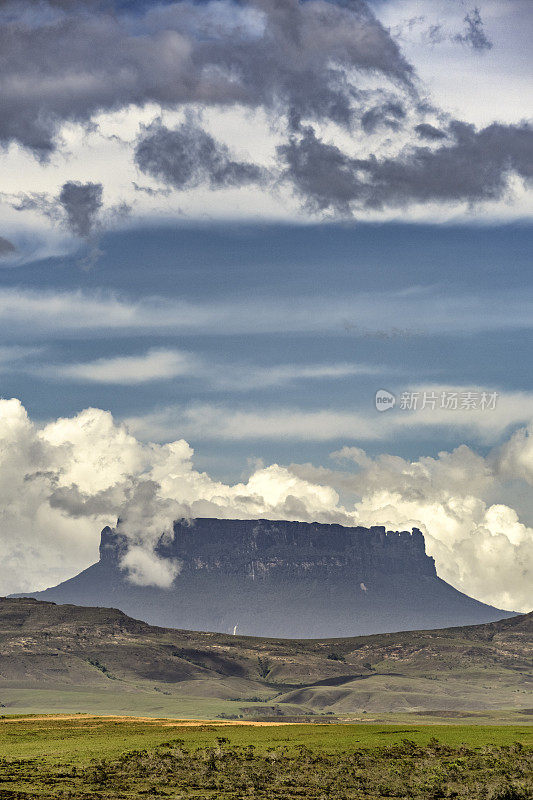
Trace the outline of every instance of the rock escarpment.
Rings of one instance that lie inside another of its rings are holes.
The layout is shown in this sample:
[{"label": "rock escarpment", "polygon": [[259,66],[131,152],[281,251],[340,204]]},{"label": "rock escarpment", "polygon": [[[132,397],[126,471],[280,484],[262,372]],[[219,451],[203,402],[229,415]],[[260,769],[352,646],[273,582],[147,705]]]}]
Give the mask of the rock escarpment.
[{"label": "rock escarpment", "polygon": [[[387,532],[382,526],[346,528],[341,525],[267,520],[224,520],[200,518],[190,522],[175,522],[173,539],[160,541],[157,553],[167,558],[178,558],[182,564],[181,573],[205,572],[239,576],[253,581],[313,578],[375,580],[386,574],[392,576],[397,574],[436,577],[434,560],[426,554],[423,534],[414,527],[413,531]],[[112,528],[105,528],[101,535],[100,555],[101,561],[118,562],[124,546]]]},{"label": "rock escarpment", "polygon": [[173,536],[162,538],[157,549],[160,556],[179,560],[182,569],[169,589],[132,584],[120,566],[126,543],[109,527],[102,532],[99,562],[66,583],[31,596],[57,602],[117,607],[132,616],[160,626],[229,632],[235,629],[242,634],[293,638],[332,637],[481,623],[498,619],[507,614],[466,596],[438,578],[433,559],[426,554],[423,534],[418,530],[397,532],[387,531],[382,526],[349,528],[338,525],[281,521],[197,519],[190,522],[175,522]]}]

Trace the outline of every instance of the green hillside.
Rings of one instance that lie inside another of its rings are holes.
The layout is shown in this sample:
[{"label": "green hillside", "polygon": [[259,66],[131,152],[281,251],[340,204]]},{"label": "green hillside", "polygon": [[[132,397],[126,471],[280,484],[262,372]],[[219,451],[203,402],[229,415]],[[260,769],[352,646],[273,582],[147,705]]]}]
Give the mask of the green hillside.
[{"label": "green hillside", "polygon": [[297,718],[308,714],[367,719],[414,714],[421,720],[469,718],[491,721],[496,710],[506,710],[510,720],[530,720],[527,710],[533,706],[532,655],[533,613],[477,626],[326,640],[277,640],[156,628],[130,618],[118,610],[55,605],[28,599],[1,599],[0,604],[0,699],[4,714],[39,712],[80,712],[197,718]]}]

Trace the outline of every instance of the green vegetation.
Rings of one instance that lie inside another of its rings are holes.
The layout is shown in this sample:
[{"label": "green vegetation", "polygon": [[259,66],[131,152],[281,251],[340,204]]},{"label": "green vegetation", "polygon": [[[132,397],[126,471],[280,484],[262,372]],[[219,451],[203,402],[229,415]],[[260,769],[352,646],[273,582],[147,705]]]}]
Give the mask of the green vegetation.
[{"label": "green vegetation", "polygon": [[114,676],[110,674],[106,666],[102,664],[96,659],[88,659],[88,663],[93,666],[105,675],[110,679],[114,679]]},{"label": "green vegetation", "polygon": [[353,747],[371,748],[384,745],[400,744],[405,737],[422,746],[427,745],[432,737],[436,737],[445,745],[456,747],[510,746],[517,742],[526,747],[533,747],[533,725],[459,725],[325,724],[227,725],[217,722],[189,722],[185,727],[180,720],[160,719],[97,717],[81,714],[66,718],[47,716],[24,717],[8,716],[0,719],[0,752],[4,758],[73,760],[80,765],[99,755],[114,759],[127,749],[148,749],[158,746],[174,736],[179,736],[190,749],[213,746],[222,732],[232,746],[252,746],[264,753],[271,747],[282,747],[294,750],[302,745],[318,752],[337,752]]},{"label": "green vegetation", "polygon": [[266,657],[261,658],[259,655],[257,660],[258,664],[258,673],[261,678],[266,678],[271,671],[271,665],[270,660]]},{"label": "green vegetation", "polygon": [[334,661],[338,661],[345,662],[346,660],[344,656],[338,653],[334,652],[330,652],[327,656],[328,659]]},{"label": "green vegetation", "polygon": [[172,720],[111,719],[82,716],[72,719],[6,717],[0,721],[0,798],[24,800],[31,798],[132,798],[149,797],[229,799],[254,796],[267,799],[296,798],[399,798],[495,800],[529,800],[533,795],[533,727],[503,726],[458,726],[294,725],[265,726],[200,724],[184,727]]}]

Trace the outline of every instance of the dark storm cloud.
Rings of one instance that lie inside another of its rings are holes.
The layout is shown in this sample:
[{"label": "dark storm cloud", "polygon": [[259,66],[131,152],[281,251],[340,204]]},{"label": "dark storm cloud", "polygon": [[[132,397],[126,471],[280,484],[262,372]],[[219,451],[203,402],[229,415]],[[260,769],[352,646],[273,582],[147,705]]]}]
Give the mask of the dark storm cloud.
[{"label": "dark storm cloud", "polygon": [[415,127],[416,133],[422,138],[432,141],[437,141],[446,138],[446,133],[432,125],[427,123],[421,123]]},{"label": "dark storm cloud", "polygon": [[394,101],[390,101],[381,105],[374,106],[364,113],[361,119],[361,125],[366,134],[371,134],[382,127],[394,130],[398,130],[400,121],[405,118],[406,114],[405,110],[401,103]]},{"label": "dark storm cloud", "polygon": [[0,47],[1,93],[0,142],[17,141],[44,158],[54,149],[60,124],[66,120],[88,122],[95,113],[153,101],[169,108],[194,101],[206,105],[230,105],[263,106],[273,110],[292,109],[303,118],[350,122],[356,92],[352,84],[353,70],[376,71],[407,87],[411,86],[412,70],[389,35],[362,0],[342,2],[283,0],[252,0],[245,4],[225,0],[208,4],[188,2],[129,4],[128,9],[104,3],[44,2],[37,4],[24,0],[0,7]]},{"label": "dark storm cloud", "polygon": [[317,138],[313,129],[306,127],[300,140],[293,136],[288,143],[278,148],[278,153],[286,165],[285,176],[292,181],[296,189],[303,197],[308,205],[319,210],[325,210],[330,207],[342,212],[348,212],[351,203],[362,196],[365,184],[357,177],[356,162],[340,150],[337,146],[325,143]]},{"label": "dark storm cloud", "polygon": [[301,137],[292,136],[288,144],[278,148],[278,153],[285,165],[285,177],[290,180],[309,206],[319,210],[333,209],[343,212],[359,207],[376,208],[407,205],[411,202],[475,202],[501,198],[508,188],[510,175],[515,174],[529,182],[533,177],[533,128],[528,125],[507,125],[493,124],[478,131],[472,125],[456,121],[450,124],[448,134],[450,140],[435,149],[419,146],[402,152],[398,157],[377,159],[374,155],[363,159],[352,158],[334,145],[322,142],[311,127],[304,128]]},{"label": "dark storm cloud", "polygon": [[0,258],[4,258],[10,256],[16,252],[16,248],[12,242],[1,236],[0,237]]},{"label": "dark storm cloud", "polygon": [[192,122],[187,122],[174,129],[170,129],[157,122],[145,128],[139,139],[135,151],[135,160],[139,168],[145,173],[181,190],[195,187],[201,184],[207,184],[212,188],[220,188],[262,182],[264,172],[254,164],[236,161],[231,158],[228,148],[219,142]]},{"label": "dark storm cloud", "polygon": [[66,182],[62,188],[58,200],[65,213],[67,222],[70,229],[75,235],[85,238],[92,232],[97,216],[103,205],[102,199],[103,189],[102,185],[98,183],[92,183]]},{"label": "dark storm cloud", "polygon": [[454,37],[456,41],[468,45],[474,49],[480,51],[492,49],[493,44],[485,33],[484,26],[479,9],[476,7],[467,14],[464,19],[465,25],[465,32]]}]

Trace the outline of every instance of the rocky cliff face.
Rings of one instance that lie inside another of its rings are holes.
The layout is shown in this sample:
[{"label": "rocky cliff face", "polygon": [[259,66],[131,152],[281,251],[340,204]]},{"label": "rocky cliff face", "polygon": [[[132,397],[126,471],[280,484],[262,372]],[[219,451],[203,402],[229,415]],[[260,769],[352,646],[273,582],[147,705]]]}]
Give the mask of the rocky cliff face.
[{"label": "rocky cliff face", "polygon": [[[349,528],[338,525],[297,522],[261,520],[255,521],[199,518],[191,522],[175,522],[173,538],[161,541],[158,551],[164,557],[180,559],[182,566],[181,574],[198,572],[240,576],[245,579],[258,580],[280,580],[284,578],[345,578],[351,580],[371,580],[386,575],[421,576],[436,577],[434,560],[426,555],[423,534],[416,528],[411,531],[388,531],[382,526]],[[102,531],[100,557],[102,561],[117,564],[125,546],[110,527]]]},{"label": "rocky cliff face", "polygon": [[290,638],[333,637],[483,623],[509,615],[468,597],[437,577],[433,559],[426,555],[423,534],[418,530],[393,532],[379,526],[368,528],[284,521],[196,519],[190,522],[175,522],[173,534],[160,540],[159,555],[180,560],[182,570],[169,589],[132,584],[120,566],[126,543],[109,527],[102,532],[99,562],[75,577],[51,589],[31,595],[36,598],[86,606],[110,606],[155,625],[205,631],[231,632],[236,628],[240,634]]}]

